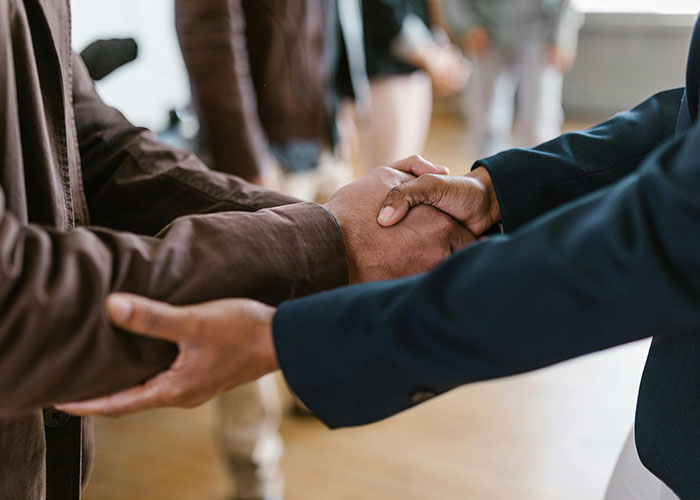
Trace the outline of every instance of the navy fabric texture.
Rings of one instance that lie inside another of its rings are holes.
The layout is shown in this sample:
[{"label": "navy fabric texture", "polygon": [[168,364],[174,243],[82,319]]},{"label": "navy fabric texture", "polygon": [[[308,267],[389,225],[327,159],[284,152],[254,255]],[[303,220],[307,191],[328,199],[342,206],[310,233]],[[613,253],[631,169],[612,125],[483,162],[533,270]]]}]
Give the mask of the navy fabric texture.
[{"label": "navy fabric texture", "polygon": [[700,35],[696,24],[685,88],[659,93],[633,109],[588,130],[569,134],[531,150],[511,150],[476,163],[487,167],[496,185],[506,233],[462,250],[429,273],[397,281],[365,284],[336,290],[283,304],[274,318],[275,343],[280,364],[290,386],[306,405],[330,427],[361,425],[385,418],[459,385],[526,372],[581,355],[647,337],[654,336],[640,391],[636,421],[636,439],[642,461],[683,499],[700,499],[700,126],[696,124],[700,67]]}]

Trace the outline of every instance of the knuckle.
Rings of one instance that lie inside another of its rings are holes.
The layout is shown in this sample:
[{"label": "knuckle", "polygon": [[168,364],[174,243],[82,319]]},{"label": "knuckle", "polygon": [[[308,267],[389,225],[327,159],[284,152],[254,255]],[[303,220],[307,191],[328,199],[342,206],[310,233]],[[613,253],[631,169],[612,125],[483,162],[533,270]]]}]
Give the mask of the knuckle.
[{"label": "knuckle", "polygon": [[140,330],[147,332],[151,331],[158,325],[159,319],[159,314],[150,309],[140,308],[134,311],[133,322],[136,327]]},{"label": "knuckle", "polygon": [[196,335],[204,333],[208,330],[208,326],[211,318],[215,317],[215,312],[209,304],[200,304],[199,309],[187,311],[189,312],[183,319],[183,333]]},{"label": "knuckle", "polygon": [[186,394],[189,389],[185,388],[181,388],[174,384],[170,384],[165,388],[163,389],[160,395],[161,402],[170,405],[176,405],[180,403],[186,399]]},{"label": "knuckle", "polygon": [[442,184],[443,177],[437,174],[430,173],[422,176],[419,179],[424,186],[430,188],[436,188]]},{"label": "knuckle", "polygon": [[177,400],[180,406],[189,407],[188,405],[191,404],[197,394],[193,387],[188,387],[182,389],[178,391],[177,396]]},{"label": "knuckle", "polygon": [[443,183],[445,182],[444,177],[436,174],[426,174],[419,179],[422,181],[423,194],[429,203],[437,203],[441,199]]},{"label": "knuckle", "polygon": [[403,183],[392,188],[387,194],[386,199],[389,200],[394,200],[405,197],[406,193],[406,187]]}]

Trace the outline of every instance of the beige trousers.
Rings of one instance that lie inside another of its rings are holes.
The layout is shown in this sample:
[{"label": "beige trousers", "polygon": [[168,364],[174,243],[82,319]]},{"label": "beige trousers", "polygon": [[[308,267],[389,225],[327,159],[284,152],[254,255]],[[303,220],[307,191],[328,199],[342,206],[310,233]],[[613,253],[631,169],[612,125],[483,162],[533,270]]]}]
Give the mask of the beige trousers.
[{"label": "beige trousers", "polygon": [[254,382],[240,386],[220,396],[217,401],[218,407],[218,426],[223,450],[229,470],[235,482],[237,497],[243,499],[283,499],[283,477],[280,464],[283,452],[283,443],[279,431],[282,412],[277,384],[273,373]]},{"label": "beige trousers", "polygon": [[342,103],[339,110],[339,126],[341,138],[341,146],[345,146],[342,156],[354,158],[356,164],[361,165],[360,175],[374,167],[386,165],[414,154],[421,154],[425,146],[429,130],[432,111],[432,85],[429,77],[419,70],[409,74],[373,78],[370,82],[371,105],[369,111],[369,116],[358,116],[351,102],[347,101]]},{"label": "beige trousers", "polygon": [[[283,499],[283,476],[280,464],[283,453],[283,442],[279,432],[282,408],[276,377],[272,374],[232,390],[218,397],[218,428],[225,459],[236,486],[237,497],[243,499]],[[353,179],[352,168],[347,164],[334,158],[330,153],[324,152],[319,160],[319,166],[313,170],[297,173],[280,174],[280,191],[290,196],[309,201],[325,201],[338,189]]]},{"label": "beige trousers", "polygon": [[[515,50],[493,49],[481,56],[473,58],[473,71],[465,102],[470,119],[470,126],[474,136],[478,158],[487,157],[513,147],[532,147],[560,135],[564,117],[561,104],[563,79],[562,73],[548,64],[545,58],[544,43],[535,41],[523,44]],[[517,124],[514,137],[510,134],[516,112],[517,100]]]}]

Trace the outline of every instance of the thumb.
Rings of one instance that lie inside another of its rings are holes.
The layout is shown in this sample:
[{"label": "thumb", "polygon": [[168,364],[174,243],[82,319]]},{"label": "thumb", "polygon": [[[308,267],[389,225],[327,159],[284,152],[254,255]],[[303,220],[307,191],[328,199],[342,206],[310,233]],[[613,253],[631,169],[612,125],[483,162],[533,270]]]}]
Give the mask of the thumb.
[{"label": "thumb", "polygon": [[389,166],[395,169],[418,176],[428,174],[445,175],[449,174],[449,170],[447,167],[436,165],[419,155],[414,155],[398,161]]},{"label": "thumb", "polygon": [[434,204],[433,200],[437,200],[441,198],[442,184],[443,180],[441,175],[428,174],[402,184],[396,186],[389,191],[386,197],[377,219],[380,225],[388,227],[398,223],[403,219],[411,208],[420,204]]},{"label": "thumb", "polygon": [[186,327],[189,323],[186,319],[186,312],[181,308],[172,306],[165,303],[126,293],[113,293],[106,299],[106,307],[109,317],[116,326],[134,333],[177,343],[183,340],[187,335]]}]

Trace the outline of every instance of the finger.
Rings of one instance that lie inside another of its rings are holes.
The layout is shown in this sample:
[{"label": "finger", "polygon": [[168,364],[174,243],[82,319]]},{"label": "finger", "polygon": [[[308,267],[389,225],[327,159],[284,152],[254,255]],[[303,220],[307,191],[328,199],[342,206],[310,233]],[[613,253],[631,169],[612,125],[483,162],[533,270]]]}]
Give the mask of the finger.
[{"label": "finger", "polygon": [[94,415],[117,416],[158,407],[175,405],[170,389],[166,390],[165,377],[166,372],[151,379],[142,385],[131,388],[106,396],[83,401],[54,405],[58,410],[74,415],[85,416]]},{"label": "finger", "polygon": [[411,208],[421,203],[432,204],[430,200],[440,199],[439,188],[439,178],[428,175],[428,176],[418,178],[396,186],[389,191],[381,208],[377,219],[379,224],[386,227],[396,224],[402,220]]},{"label": "finger", "polygon": [[113,293],[106,299],[106,307],[109,317],[115,325],[131,332],[147,336],[170,341],[176,343],[185,339],[189,333],[187,326],[192,323],[187,321],[189,312],[186,308],[172,306],[165,303],[130,294],[120,293]]},{"label": "finger", "polygon": [[407,192],[406,184],[414,181],[413,181],[396,186],[390,190],[386,197],[383,205],[379,212],[377,220],[380,225],[387,227],[394,225],[401,221],[407,214],[411,207],[415,205]]},{"label": "finger", "polygon": [[450,171],[447,167],[436,165],[419,155],[414,155],[398,161],[392,164],[391,167],[414,175],[419,176],[427,174],[448,175]]}]

